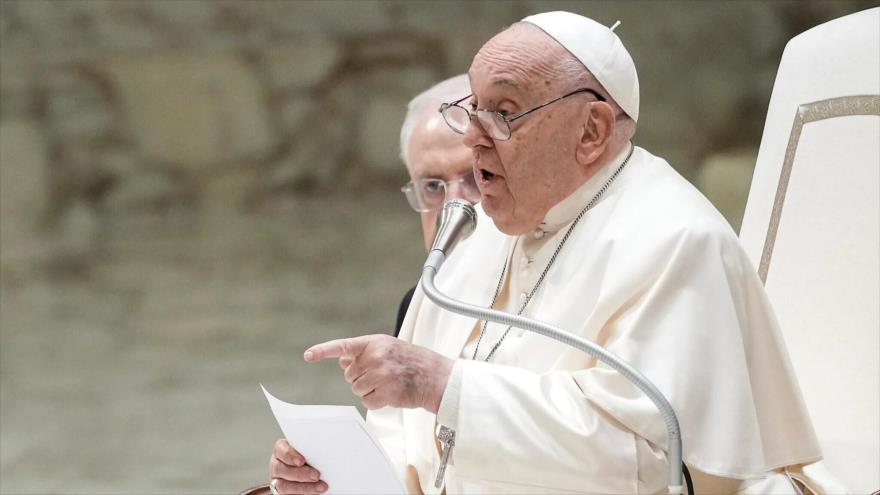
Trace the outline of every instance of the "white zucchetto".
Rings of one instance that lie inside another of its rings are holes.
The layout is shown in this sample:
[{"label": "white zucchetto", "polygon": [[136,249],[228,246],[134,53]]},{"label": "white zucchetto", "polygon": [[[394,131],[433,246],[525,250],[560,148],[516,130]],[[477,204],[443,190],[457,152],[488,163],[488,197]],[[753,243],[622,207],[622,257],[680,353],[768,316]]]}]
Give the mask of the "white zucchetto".
[{"label": "white zucchetto", "polygon": [[639,86],[637,72],[631,56],[617,35],[609,28],[587,17],[563,11],[554,11],[529,16],[521,20],[538,27],[553,38],[579,60],[590,70],[612,98],[634,121],[638,121],[639,107]]}]

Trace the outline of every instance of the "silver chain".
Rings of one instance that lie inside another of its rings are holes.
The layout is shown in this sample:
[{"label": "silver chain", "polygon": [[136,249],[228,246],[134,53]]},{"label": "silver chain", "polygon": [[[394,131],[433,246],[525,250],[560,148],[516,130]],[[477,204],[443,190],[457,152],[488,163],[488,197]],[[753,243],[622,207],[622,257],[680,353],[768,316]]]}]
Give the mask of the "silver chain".
[{"label": "silver chain", "polygon": [[[633,153],[635,148],[632,144],[630,150],[623,162],[604,184],[597,193],[575,218],[560,241],[555,250],[529,294],[516,314],[521,315],[530,301],[541,285],[550,268],[554,263],[559,253],[569,238],[573,230],[582,218],[598,201],[627,164]],[[494,307],[504,281],[508,263],[506,259],[489,308]],[[484,361],[489,362],[510,331],[513,326],[508,326],[500,338],[493,346]],[[488,321],[484,319],[476,346],[471,359],[476,360],[480,344],[485,333]],[[512,253],[517,248],[515,243]]]}]

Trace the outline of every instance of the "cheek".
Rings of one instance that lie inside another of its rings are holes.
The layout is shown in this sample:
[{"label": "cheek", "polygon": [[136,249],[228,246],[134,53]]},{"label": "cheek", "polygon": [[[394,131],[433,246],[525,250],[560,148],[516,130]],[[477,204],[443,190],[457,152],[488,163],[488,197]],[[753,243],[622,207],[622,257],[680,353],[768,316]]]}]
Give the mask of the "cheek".
[{"label": "cheek", "polygon": [[574,158],[575,149],[569,134],[555,125],[556,121],[550,120],[542,123],[526,136],[522,138],[518,145],[519,155],[524,164],[524,172],[531,182],[546,187],[563,179],[559,174],[566,164]]},{"label": "cheek", "polygon": [[534,139],[534,135],[514,135],[503,150],[498,151],[507,177],[510,179],[508,186],[512,191],[526,188],[541,178],[541,173],[547,160],[543,154],[544,148],[539,140]]}]

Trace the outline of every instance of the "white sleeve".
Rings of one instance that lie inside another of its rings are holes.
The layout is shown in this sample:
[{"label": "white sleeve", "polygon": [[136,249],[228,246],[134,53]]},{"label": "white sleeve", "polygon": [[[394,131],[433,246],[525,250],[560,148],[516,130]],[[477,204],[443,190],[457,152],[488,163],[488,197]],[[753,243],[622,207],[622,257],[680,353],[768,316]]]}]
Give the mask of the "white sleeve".
[{"label": "white sleeve", "polygon": [[462,375],[457,422],[456,444],[453,454],[457,476],[466,479],[506,482],[591,493],[625,493],[654,492],[665,487],[667,474],[665,454],[591,402],[579,385],[575,375],[592,373],[595,369],[572,372],[557,371],[539,374],[521,368],[474,361],[460,361]]},{"label": "white sleeve", "polygon": [[403,424],[402,409],[386,407],[381,409],[374,410],[367,413],[366,422],[369,431],[378,441],[389,458],[397,476],[402,481],[406,480],[407,473],[406,452]]},{"label": "white sleeve", "polygon": [[461,365],[462,360],[458,359],[454,363],[452,371],[449,378],[436,416],[438,423],[454,430],[457,428],[457,423],[460,393],[462,376]]}]

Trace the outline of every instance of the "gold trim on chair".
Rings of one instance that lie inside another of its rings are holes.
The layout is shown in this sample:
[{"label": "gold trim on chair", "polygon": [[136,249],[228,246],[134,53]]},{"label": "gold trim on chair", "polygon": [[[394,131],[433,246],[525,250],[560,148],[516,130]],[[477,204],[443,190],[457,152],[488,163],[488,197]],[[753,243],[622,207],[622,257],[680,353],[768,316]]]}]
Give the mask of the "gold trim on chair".
[{"label": "gold trim on chair", "polygon": [[780,220],[794,161],[803,127],[809,123],[838,117],[862,115],[880,115],[880,95],[853,95],[828,99],[799,105],[794,118],[774,201],[758,271],[762,283],[766,283],[767,276],[776,238]]}]

